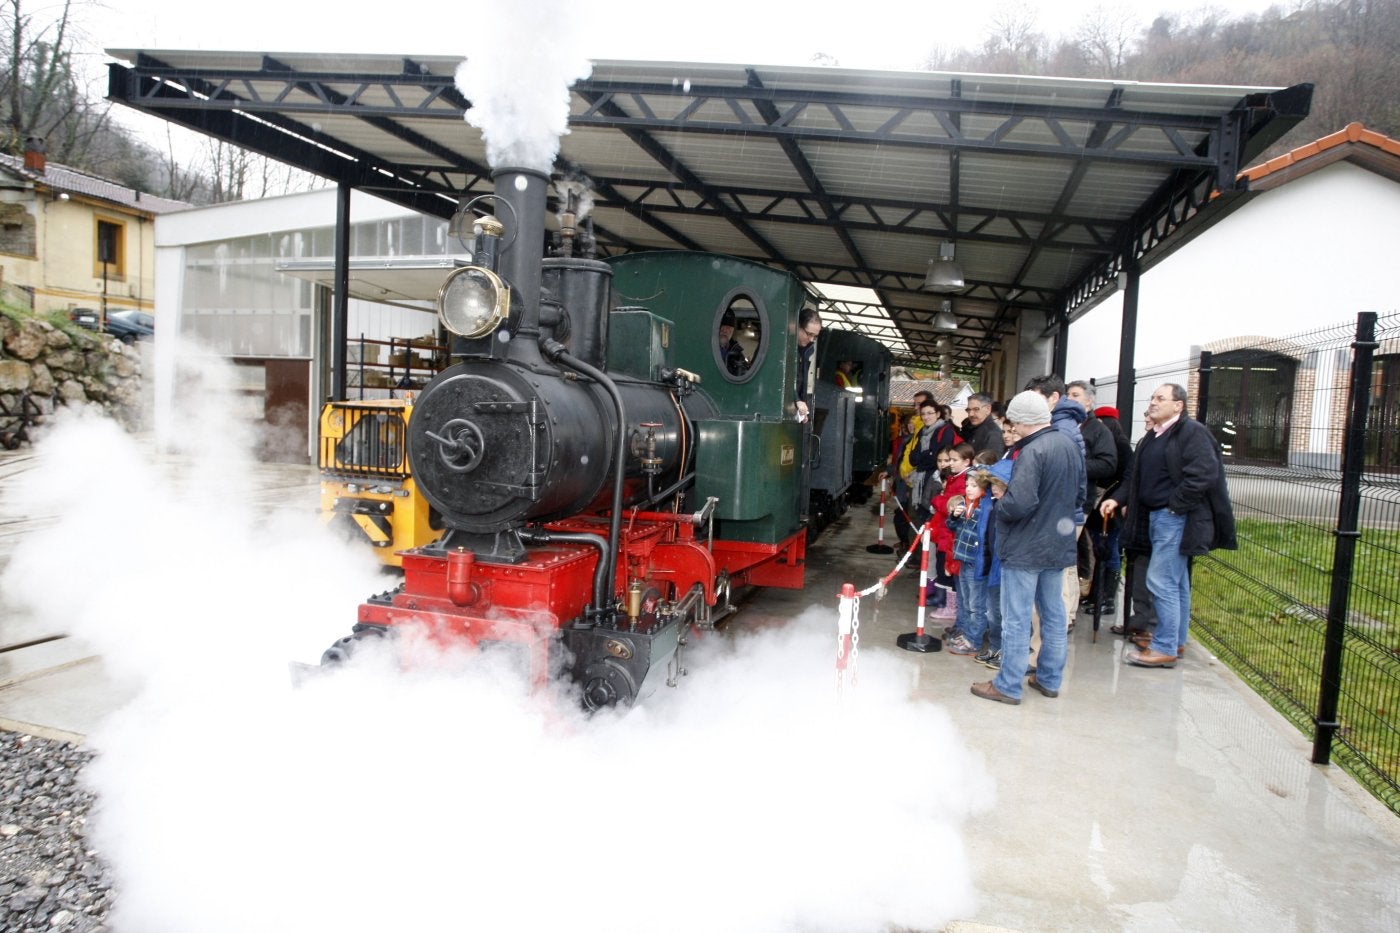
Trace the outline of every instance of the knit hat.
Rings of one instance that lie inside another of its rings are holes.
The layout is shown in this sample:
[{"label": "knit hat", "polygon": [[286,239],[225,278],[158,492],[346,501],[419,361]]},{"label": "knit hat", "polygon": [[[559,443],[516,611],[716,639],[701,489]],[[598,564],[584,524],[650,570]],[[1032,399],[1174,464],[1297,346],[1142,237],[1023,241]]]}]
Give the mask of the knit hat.
[{"label": "knit hat", "polygon": [[1099,418],[1105,418],[1105,417],[1117,419],[1120,417],[1118,411],[1115,407],[1109,406],[1102,406],[1095,409],[1094,415]]},{"label": "knit hat", "polygon": [[720,323],[721,326],[737,327],[735,314],[730,309],[723,312]]},{"label": "knit hat", "polygon": [[1006,416],[1014,424],[1040,425],[1050,423],[1051,415],[1046,398],[1034,390],[1026,390],[1016,395],[1007,406]]}]

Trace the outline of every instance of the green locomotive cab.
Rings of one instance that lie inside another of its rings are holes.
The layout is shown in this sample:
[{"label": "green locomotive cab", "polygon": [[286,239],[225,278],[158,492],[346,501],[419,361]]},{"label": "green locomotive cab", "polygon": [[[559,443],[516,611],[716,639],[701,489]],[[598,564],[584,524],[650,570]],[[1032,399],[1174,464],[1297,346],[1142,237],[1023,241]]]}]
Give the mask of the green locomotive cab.
[{"label": "green locomotive cab", "polygon": [[[696,501],[718,498],[717,514],[725,539],[775,545],[804,526],[813,431],[794,419],[798,356],[795,337],[800,311],[811,300],[808,291],[796,277],[747,260],[687,251],[638,253],[611,259],[616,306],[640,306],[666,324],[665,335],[645,334],[645,347],[658,347],[679,367],[696,374],[716,413],[697,421]],[[641,325],[615,325],[629,311],[619,309],[609,339],[609,360],[614,367],[632,368],[636,355],[645,352]],[[731,328],[738,350],[722,350],[718,339],[722,324]]]}]

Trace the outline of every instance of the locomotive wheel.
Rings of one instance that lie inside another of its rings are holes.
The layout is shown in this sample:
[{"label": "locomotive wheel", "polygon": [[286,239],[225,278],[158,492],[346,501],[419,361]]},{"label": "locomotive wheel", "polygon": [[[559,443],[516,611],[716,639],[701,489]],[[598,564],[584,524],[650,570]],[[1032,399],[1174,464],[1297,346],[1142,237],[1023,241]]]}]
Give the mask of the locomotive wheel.
[{"label": "locomotive wheel", "polygon": [[369,639],[379,640],[387,634],[385,628],[381,626],[365,626],[352,633],[339,639],[323,653],[320,662],[322,666],[332,666],[347,662],[362,647],[362,643]]}]

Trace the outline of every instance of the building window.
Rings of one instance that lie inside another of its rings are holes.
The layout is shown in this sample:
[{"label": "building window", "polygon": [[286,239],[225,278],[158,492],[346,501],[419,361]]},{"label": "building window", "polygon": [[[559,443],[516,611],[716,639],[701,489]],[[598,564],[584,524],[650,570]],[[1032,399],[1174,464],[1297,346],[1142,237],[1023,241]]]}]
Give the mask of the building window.
[{"label": "building window", "polygon": [[[1391,472],[1400,471],[1400,356],[1385,355],[1372,358],[1371,399],[1368,411],[1366,439],[1366,467]],[[1337,432],[1340,437],[1345,429],[1347,410],[1343,406],[1340,411],[1341,426]]]},{"label": "building window", "polygon": [[94,258],[94,276],[109,278],[121,278],[125,276],[124,224],[98,219],[96,223],[96,236]]},{"label": "building window", "polygon": [[1289,440],[1297,363],[1289,357],[1252,350],[1221,352],[1213,357],[1206,420],[1222,448],[1222,454],[1227,462],[1285,465],[1288,461]]}]

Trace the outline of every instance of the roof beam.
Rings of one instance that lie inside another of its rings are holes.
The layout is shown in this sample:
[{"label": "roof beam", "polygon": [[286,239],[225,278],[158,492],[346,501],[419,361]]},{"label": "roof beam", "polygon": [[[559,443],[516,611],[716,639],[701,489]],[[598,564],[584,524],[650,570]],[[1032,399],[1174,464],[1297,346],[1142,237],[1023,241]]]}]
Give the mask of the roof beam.
[{"label": "roof beam", "polygon": [[[874,276],[869,270],[869,266],[827,193],[824,186],[803,153],[797,141],[789,138],[780,138],[779,143],[786,156],[822,209],[825,223],[832,228],[856,266],[865,272],[866,287],[874,288]],[[778,125],[784,118],[770,100],[757,99],[756,104],[759,114],[771,125]],[[747,69],[749,87],[762,88],[762,83],[754,69]]]},{"label": "roof beam", "polygon": [[[1217,169],[1216,152],[1225,145],[1216,139],[1228,130],[1220,121],[1196,115],[1124,111],[1114,113],[1114,125],[1138,128],[1140,132],[1118,132],[1093,147],[1082,146],[1068,127],[1083,123],[1096,126],[1104,114],[1093,109],[951,99],[922,99],[843,92],[719,86],[676,86],[582,80],[572,88],[587,103],[586,111],[570,116],[571,125],[635,131],[679,130],[727,135],[737,132],[782,138],[1013,153],[1051,157]],[[324,114],[355,108],[357,117],[412,115],[429,119],[460,119],[463,109],[448,94],[452,77],[426,74],[370,75],[304,72],[292,77],[266,71],[159,68],[164,81],[203,82],[221,92],[210,96],[223,99],[236,84],[245,92],[234,96],[245,113]],[[968,112],[1002,117],[1000,124],[981,136],[969,136],[962,131],[958,117]],[[1010,138],[1018,126],[1038,122],[1054,143],[1017,142]],[[739,103],[763,101],[783,115],[775,124],[751,118]],[[292,95],[298,84],[328,88],[332,82],[347,86],[338,102],[312,94]],[[865,130],[844,111],[885,111],[885,118],[874,130]],[[656,116],[665,109],[648,103],[648,98],[673,100],[682,95],[690,102],[668,118]],[[372,87],[392,102],[406,96],[396,88],[414,88],[414,104],[364,102]],[[932,135],[915,115],[931,116],[945,131],[945,136]],[[1193,145],[1183,133],[1210,137],[1208,146]],[[616,101],[629,98],[641,115],[628,114]],[[173,102],[170,109],[206,106],[204,101]],[[822,121],[798,119],[810,109],[824,113]],[[704,106],[712,101],[726,104],[720,109]],[[268,94],[257,89],[259,84],[271,84]]]},{"label": "roof beam", "polygon": [[[1033,238],[1027,227],[1056,224],[1055,236],[1047,240],[1048,245],[1081,251],[1094,245],[1107,254],[1109,242],[1123,231],[1122,225],[1099,218],[1000,208],[993,210],[928,202],[917,204],[885,198],[827,196],[827,201],[846,229],[882,232],[905,232],[912,235],[953,237],[952,214],[969,223],[956,236],[959,241],[1024,244]],[[822,214],[825,206],[807,194],[724,185],[711,189],[751,222],[830,226]],[[643,202],[656,193],[672,191],[661,183],[604,175],[601,180],[611,184],[627,199]],[[668,204],[651,206],[656,211],[679,214],[720,216],[718,211],[704,204],[690,206],[671,200]],[[1021,236],[981,233],[996,221],[1004,221]],[[761,208],[750,208],[745,199],[766,198]],[[883,220],[881,211],[901,213],[897,220]],[[869,221],[850,219],[859,212],[872,217]],[[1081,238],[1060,243],[1069,234],[1078,234]]]},{"label": "roof beam", "polygon": [[[777,262],[786,268],[792,268],[793,263],[770,243],[739,215],[720,200],[713,190],[678,158],[643,130],[632,127],[621,131],[644,152],[674,176],[689,189],[700,195],[740,232],[760,249],[766,258]],[[625,118],[625,112],[613,102],[591,101],[592,107],[611,116]]]}]

